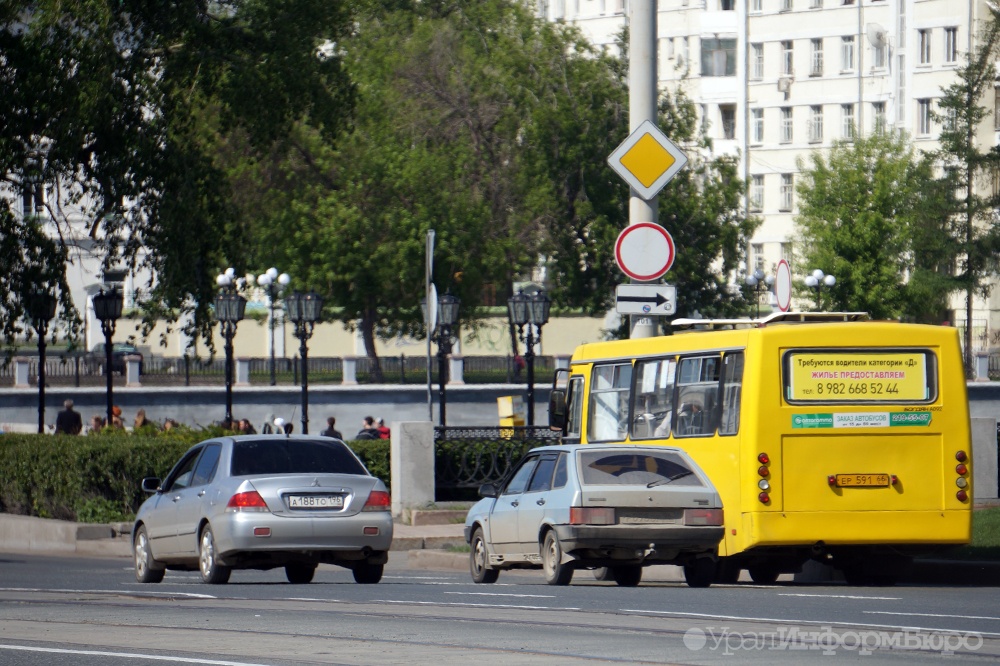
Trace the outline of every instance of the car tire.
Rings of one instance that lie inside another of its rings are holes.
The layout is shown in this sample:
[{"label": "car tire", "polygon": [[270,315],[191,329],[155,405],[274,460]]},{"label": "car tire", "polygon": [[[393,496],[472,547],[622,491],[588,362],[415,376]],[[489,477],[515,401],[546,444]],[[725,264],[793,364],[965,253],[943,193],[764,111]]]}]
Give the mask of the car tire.
[{"label": "car tire", "polygon": [[140,525],[133,540],[133,551],[135,566],[135,575],[137,582],[144,584],[161,582],[165,575],[165,568],[154,560],[152,554],[146,529],[144,525]]},{"label": "car tire", "polygon": [[739,580],[741,569],[737,560],[731,557],[720,557],[717,562],[714,582],[724,584],[736,584]]},{"label": "car tire", "polygon": [[544,537],[541,556],[546,582],[550,585],[566,586],[570,583],[574,574],[574,570],[571,564],[562,562],[563,554],[560,542],[554,530],[549,530]]},{"label": "car tire", "polygon": [[599,581],[612,581],[614,580],[613,576],[609,567],[598,567],[592,570],[594,578]]},{"label": "car tire", "polygon": [[774,584],[777,580],[780,572],[772,566],[762,565],[761,566],[749,567],[748,572],[753,582],[757,584],[766,585]]},{"label": "car tire", "polygon": [[231,576],[231,568],[219,563],[212,530],[207,524],[202,531],[199,541],[199,568],[203,582],[209,584],[226,584]]},{"label": "car tire", "polygon": [[685,581],[688,586],[694,588],[706,588],[710,586],[715,576],[716,568],[716,564],[714,560],[708,557],[700,557],[683,566]]},{"label": "car tire", "polygon": [[638,586],[642,579],[643,569],[642,565],[620,565],[609,568],[613,579],[618,586],[623,587],[634,587]]},{"label": "car tire", "polygon": [[363,584],[375,584],[379,583],[382,577],[384,568],[384,564],[371,564],[367,562],[358,562],[353,569],[353,576],[356,583]]},{"label": "car tire", "polygon": [[313,580],[317,566],[318,565],[305,563],[290,563],[285,566],[285,572],[288,582],[292,584],[308,584]]},{"label": "car tire", "polygon": [[499,570],[490,568],[487,563],[488,561],[488,554],[482,529],[478,527],[473,533],[470,545],[470,573],[474,582],[478,584],[490,584],[494,583],[498,580]]}]

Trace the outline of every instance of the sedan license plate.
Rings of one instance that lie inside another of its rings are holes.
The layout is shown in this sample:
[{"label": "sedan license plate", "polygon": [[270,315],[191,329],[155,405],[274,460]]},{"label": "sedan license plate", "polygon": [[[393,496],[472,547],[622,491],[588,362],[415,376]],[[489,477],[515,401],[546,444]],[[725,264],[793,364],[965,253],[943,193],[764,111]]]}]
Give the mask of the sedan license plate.
[{"label": "sedan license plate", "polygon": [[342,495],[290,495],[288,498],[288,504],[291,509],[342,509],[344,500]]},{"label": "sedan license plate", "polygon": [[888,487],[890,484],[890,478],[888,474],[836,474],[836,487]]}]

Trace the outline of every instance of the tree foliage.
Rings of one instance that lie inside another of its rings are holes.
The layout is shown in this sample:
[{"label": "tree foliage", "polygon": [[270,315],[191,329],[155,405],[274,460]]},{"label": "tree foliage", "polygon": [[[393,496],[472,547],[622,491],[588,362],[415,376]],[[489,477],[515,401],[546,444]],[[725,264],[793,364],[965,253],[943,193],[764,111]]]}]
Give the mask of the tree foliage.
[{"label": "tree foliage", "polygon": [[943,216],[942,188],[935,181],[931,157],[918,154],[903,133],[881,133],[836,144],[826,157],[818,152],[811,154],[808,171],[802,163],[803,177],[798,183],[799,211],[796,221],[805,266],[818,266],[837,277],[837,283],[824,291],[832,309],[869,312],[874,319],[903,318],[939,323],[954,284],[948,273],[952,249],[941,227]]}]

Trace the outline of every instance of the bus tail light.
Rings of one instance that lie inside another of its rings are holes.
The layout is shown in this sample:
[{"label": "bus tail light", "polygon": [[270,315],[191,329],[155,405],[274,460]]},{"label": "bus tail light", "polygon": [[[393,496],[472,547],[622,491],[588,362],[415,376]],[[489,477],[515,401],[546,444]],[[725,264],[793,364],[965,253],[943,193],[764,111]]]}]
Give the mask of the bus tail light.
[{"label": "bus tail light", "polygon": [[759,463],[763,464],[761,465],[766,465],[770,463],[769,456],[765,453],[760,453],[757,458]]},{"label": "bus tail light", "polygon": [[968,456],[964,450],[960,450],[956,452],[955,457],[958,462],[963,463],[968,460]]},{"label": "bus tail light", "polygon": [[759,501],[764,504],[768,504],[770,502],[770,498],[768,493],[766,492],[761,492],[758,496]]},{"label": "bus tail light", "polygon": [[758,470],[758,474],[762,477],[766,477],[769,475],[769,471],[767,467],[765,466],[761,466]]},{"label": "bus tail light", "polygon": [[570,507],[570,524],[578,525],[582,524],[601,525],[615,525],[615,512],[614,508],[608,507]]},{"label": "bus tail light", "polygon": [[968,500],[968,493],[964,490],[959,490],[956,494],[956,498],[960,501],[965,502]]},{"label": "bus tail light", "polygon": [[964,464],[958,464],[956,467],[956,473],[960,475],[964,475],[967,474],[968,470],[966,465]]},{"label": "bus tail light", "polygon": [[684,525],[689,526],[718,526],[723,525],[724,521],[723,509],[712,509],[694,508],[694,509],[684,509]]}]

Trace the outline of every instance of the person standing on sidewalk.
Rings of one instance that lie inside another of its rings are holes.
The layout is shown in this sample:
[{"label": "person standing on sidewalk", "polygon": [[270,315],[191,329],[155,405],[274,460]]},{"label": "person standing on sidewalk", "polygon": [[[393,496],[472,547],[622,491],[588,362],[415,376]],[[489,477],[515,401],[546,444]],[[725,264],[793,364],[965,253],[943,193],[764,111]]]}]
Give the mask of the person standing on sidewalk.
[{"label": "person standing on sidewalk", "polygon": [[79,435],[83,427],[82,418],[80,414],[73,409],[74,403],[70,398],[64,401],[64,409],[57,414],[55,429],[55,434]]},{"label": "person standing on sidewalk", "polygon": [[330,415],[327,419],[328,427],[321,434],[321,436],[330,437],[343,440],[342,434],[335,428],[336,418]]}]

